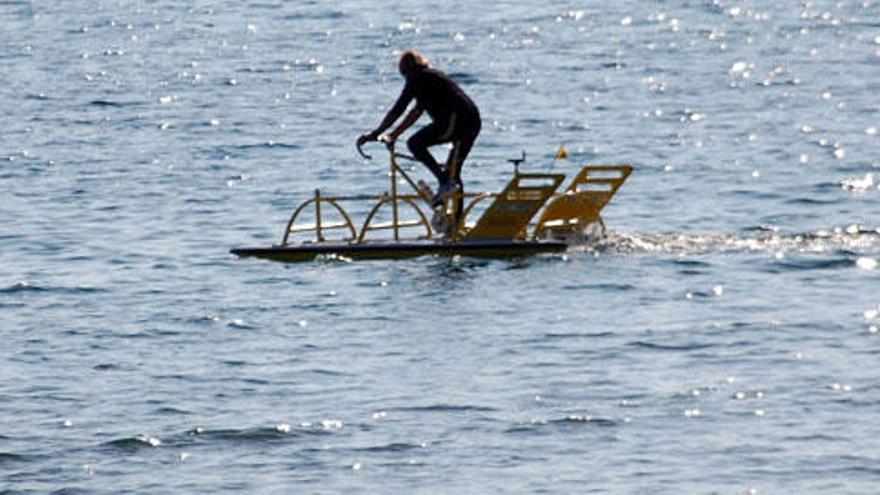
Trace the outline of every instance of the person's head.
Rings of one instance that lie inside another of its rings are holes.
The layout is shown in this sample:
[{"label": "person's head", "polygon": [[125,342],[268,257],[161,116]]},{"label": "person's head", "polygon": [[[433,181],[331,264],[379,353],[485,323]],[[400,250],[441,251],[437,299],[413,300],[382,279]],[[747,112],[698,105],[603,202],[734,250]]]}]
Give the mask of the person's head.
[{"label": "person's head", "polygon": [[399,57],[399,70],[402,75],[406,77],[418,71],[429,67],[428,59],[421,54],[413,50],[407,50]]}]

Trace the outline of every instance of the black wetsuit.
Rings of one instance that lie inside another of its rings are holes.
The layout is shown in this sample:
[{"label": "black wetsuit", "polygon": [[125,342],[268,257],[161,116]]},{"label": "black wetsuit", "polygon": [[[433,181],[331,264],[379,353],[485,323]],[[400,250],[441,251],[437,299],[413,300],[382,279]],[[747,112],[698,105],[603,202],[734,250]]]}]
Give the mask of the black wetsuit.
[{"label": "black wetsuit", "polygon": [[[461,165],[469,153],[480,131],[481,123],[479,112],[475,104],[451,78],[441,71],[431,68],[418,69],[408,78],[396,105],[406,106],[412,99],[416,99],[416,107],[426,112],[432,119],[432,123],[412,135],[408,141],[408,146],[413,155],[428,167],[441,184],[451,181],[460,185]],[[429,146],[450,142],[454,144],[447,161],[448,171],[441,167],[427,150]]]}]

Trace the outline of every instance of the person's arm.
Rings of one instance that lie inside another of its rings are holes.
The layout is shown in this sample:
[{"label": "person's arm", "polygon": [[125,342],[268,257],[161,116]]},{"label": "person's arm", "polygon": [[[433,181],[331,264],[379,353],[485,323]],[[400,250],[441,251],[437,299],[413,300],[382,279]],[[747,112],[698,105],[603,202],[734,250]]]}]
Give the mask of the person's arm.
[{"label": "person's arm", "polygon": [[422,109],[417,106],[411,110],[397,128],[390,133],[387,136],[391,142],[396,140],[398,136],[404,132],[410,127],[419,119],[423,112]]},{"label": "person's arm", "polygon": [[412,100],[414,96],[409,84],[407,83],[392,108],[387,113],[378,127],[369,133],[363,134],[358,138],[358,146],[368,141],[374,141],[401,116],[409,104]]},{"label": "person's arm", "polygon": [[404,112],[412,99],[412,96],[407,92],[407,88],[404,88],[404,90],[394,105],[389,111],[380,124],[372,133],[378,136],[393,124]]}]

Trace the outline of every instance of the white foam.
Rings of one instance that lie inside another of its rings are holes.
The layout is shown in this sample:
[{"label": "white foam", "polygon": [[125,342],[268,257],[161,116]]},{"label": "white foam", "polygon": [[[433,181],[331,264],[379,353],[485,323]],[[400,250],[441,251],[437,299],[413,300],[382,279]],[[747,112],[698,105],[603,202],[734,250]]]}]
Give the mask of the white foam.
[{"label": "white foam", "polygon": [[876,259],[868,257],[861,257],[856,260],[856,265],[859,269],[866,270],[874,270],[877,268],[878,262]]},{"label": "white foam", "polygon": [[846,190],[859,191],[864,191],[874,187],[875,182],[873,173],[867,173],[862,179],[846,179],[841,182],[841,187]]}]

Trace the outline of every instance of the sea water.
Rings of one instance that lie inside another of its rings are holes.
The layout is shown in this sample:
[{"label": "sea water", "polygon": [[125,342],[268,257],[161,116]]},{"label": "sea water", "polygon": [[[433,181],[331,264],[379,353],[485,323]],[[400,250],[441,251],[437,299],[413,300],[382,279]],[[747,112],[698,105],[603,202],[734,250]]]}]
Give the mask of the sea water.
[{"label": "sea water", "polygon": [[[779,2],[700,0],[595,2],[235,1],[6,1],[0,8],[0,493],[876,493],[880,484],[880,269],[880,1]],[[379,194],[389,186],[382,146],[371,148],[373,162],[355,153],[355,137],[376,127],[402,87],[395,57],[413,47],[458,81],[480,106],[484,128],[462,175],[469,191],[498,191],[513,173],[508,159],[528,154],[523,170],[574,174],[582,164],[632,163],[636,170],[604,212],[609,238],[587,248],[517,260],[445,258],[357,262],[329,260],[293,265],[233,258],[229,248],[277,244],[292,209],[319,188],[328,194]],[[552,159],[562,145],[571,159]]]}]

